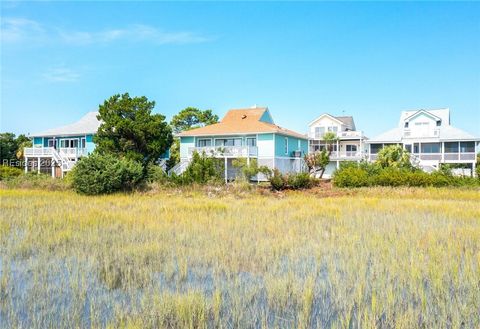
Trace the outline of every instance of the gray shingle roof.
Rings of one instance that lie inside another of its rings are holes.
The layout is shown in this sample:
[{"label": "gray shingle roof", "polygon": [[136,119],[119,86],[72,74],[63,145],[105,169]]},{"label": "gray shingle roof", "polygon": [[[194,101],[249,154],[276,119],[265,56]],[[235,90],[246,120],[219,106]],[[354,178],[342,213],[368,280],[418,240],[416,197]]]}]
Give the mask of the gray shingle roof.
[{"label": "gray shingle roof", "polygon": [[97,118],[98,112],[89,112],[80,119],[80,120],[74,123],[67,125],[55,128],[50,129],[42,132],[29,135],[32,137],[38,137],[61,136],[66,136],[81,135],[92,134],[96,133],[101,123]]},{"label": "gray shingle roof", "polygon": [[335,118],[341,121],[346,125],[350,127],[350,129],[354,131],[356,130],[354,121],[352,116],[335,116]]}]

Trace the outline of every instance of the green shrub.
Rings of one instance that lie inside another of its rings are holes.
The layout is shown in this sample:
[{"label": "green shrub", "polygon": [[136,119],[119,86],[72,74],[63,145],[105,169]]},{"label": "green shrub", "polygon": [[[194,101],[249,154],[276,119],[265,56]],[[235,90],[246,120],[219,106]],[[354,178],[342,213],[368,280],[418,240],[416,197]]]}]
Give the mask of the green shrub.
[{"label": "green shrub", "polygon": [[334,172],[332,181],[335,186],[340,187],[362,187],[370,185],[368,174],[366,170],[361,168],[357,166],[347,166]]},{"label": "green shrub", "polygon": [[277,191],[289,188],[290,189],[303,189],[312,187],[316,183],[317,179],[310,177],[309,173],[298,173],[282,174],[278,169],[274,169],[272,173],[274,173],[269,177],[269,181],[272,189]]},{"label": "green shrub", "polygon": [[256,158],[250,159],[249,164],[246,158],[238,158],[234,159],[232,163],[235,168],[239,170],[240,175],[236,177],[243,180],[248,181],[252,180],[255,175],[261,174],[265,175],[267,178],[271,177],[272,173],[270,169],[266,166],[258,166],[258,162]]},{"label": "green shrub", "polygon": [[390,186],[403,186],[407,185],[408,177],[409,173],[403,170],[400,170],[396,168],[388,167],[381,170],[378,174],[371,176],[371,185]]},{"label": "green shrub", "polygon": [[143,176],[143,168],[141,164],[135,161],[119,158],[109,154],[103,155],[95,153],[87,157],[82,158],[76,165],[70,173],[73,188],[78,192],[84,194],[91,195],[112,193],[121,190],[126,191],[134,189],[138,184],[142,182]]},{"label": "green shrub", "polygon": [[435,186],[433,187],[461,186],[471,187],[480,186],[480,181],[470,177],[461,177],[453,176],[448,167],[432,173],[428,173],[418,169],[410,168],[389,167],[381,168],[378,164],[358,163],[348,163],[341,166],[333,175],[333,184],[338,187],[386,186],[396,187],[401,186],[422,187]]},{"label": "green shrub", "polygon": [[203,152],[201,155],[196,152],[193,152],[192,159],[189,165],[183,174],[179,176],[172,176],[172,180],[179,184],[190,184],[195,183],[203,185],[209,183],[214,183],[213,184],[222,182],[224,178],[224,164],[223,159],[220,159],[208,156]]},{"label": "green shrub", "polygon": [[303,189],[312,187],[314,182],[313,180],[308,173],[294,173],[288,175],[287,182],[288,186],[293,189]]},{"label": "green shrub", "polygon": [[270,184],[272,189],[277,191],[285,189],[287,186],[287,179],[278,169],[274,169],[270,178],[269,179]]},{"label": "green shrub", "polygon": [[8,166],[0,165],[0,180],[4,180],[20,176],[23,172],[23,170],[22,169],[10,166]]},{"label": "green shrub", "polygon": [[166,172],[159,166],[154,164],[150,164],[147,166],[146,173],[146,180],[149,184],[154,182],[159,183],[164,183],[168,180],[168,176]]}]

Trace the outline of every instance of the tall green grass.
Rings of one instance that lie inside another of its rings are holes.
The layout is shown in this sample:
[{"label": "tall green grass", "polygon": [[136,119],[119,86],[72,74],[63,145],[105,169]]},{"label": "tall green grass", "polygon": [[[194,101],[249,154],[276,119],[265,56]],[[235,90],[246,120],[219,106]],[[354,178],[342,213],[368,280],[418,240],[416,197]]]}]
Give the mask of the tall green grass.
[{"label": "tall green grass", "polygon": [[65,191],[0,190],[0,327],[62,328],[81,327],[142,328],[397,328],[478,328],[480,303],[480,194],[478,190],[419,189],[382,189],[359,190],[355,195],[323,198],[300,192],[288,193],[278,197],[251,193],[240,198],[193,192],[119,195],[88,197]]}]

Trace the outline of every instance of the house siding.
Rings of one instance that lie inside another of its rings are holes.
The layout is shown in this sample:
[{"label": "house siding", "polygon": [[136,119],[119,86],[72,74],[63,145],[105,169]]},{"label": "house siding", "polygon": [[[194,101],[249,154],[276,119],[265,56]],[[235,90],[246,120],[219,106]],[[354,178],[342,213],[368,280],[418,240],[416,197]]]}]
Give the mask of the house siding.
[{"label": "house siding", "polygon": [[[296,151],[300,151],[304,154],[308,153],[308,141],[306,140],[290,136],[281,135],[279,134],[275,134],[275,157],[293,157],[292,152]],[[286,139],[288,139],[288,149],[286,154],[285,152],[285,147]],[[300,148],[298,146],[300,140]]]},{"label": "house siding", "polygon": [[180,137],[180,157],[183,158],[187,158],[188,156],[188,148],[196,146],[195,145],[195,137]]},{"label": "house siding", "polygon": [[268,157],[273,158],[274,156],[275,151],[274,142],[274,134],[272,133],[269,133],[265,134],[259,134],[257,140],[258,153],[258,157]]}]

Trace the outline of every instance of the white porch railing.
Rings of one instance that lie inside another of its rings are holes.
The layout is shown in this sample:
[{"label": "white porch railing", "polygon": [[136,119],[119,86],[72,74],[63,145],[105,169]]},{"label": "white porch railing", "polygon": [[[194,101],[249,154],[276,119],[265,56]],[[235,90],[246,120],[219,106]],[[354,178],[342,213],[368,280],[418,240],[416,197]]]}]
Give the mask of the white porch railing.
[{"label": "white porch railing", "polygon": [[362,158],[362,152],[358,151],[345,151],[341,152],[333,151],[330,156],[331,159],[345,159],[347,160],[352,159],[350,160],[358,159]]},{"label": "white porch railing", "polygon": [[[24,157],[53,157],[53,153],[55,149],[52,147],[32,147],[28,148],[24,148]],[[76,158],[87,155],[87,150],[84,148],[57,148],[56,151],[63,156],[69,158]]]},{"label": "white porch railing", "polygon": [[[363,132],[361,131],[340,131],[336,132],[329,132],[327,133],[333,133],[339,138],[357,138],[359,139],[363,137]],[[321,133],[314,133],[314,132],[309,134],[309,138],[322,140],[324,136],[327,132]]]},{"label": "white porch railing", "polygon": [[53,155],[53,147],[32,147],[30,148],[24,148],[24,156],[27,157],[52,157]]},{"label": "white porch railing", "polygon": [[251,146],[214,146],[216,147],[210,146],[212,147],[192,147],[188,148],[188,157],[191,157],[195,151],[200,154],[204,152],[207,156],[220,157],[255,157],[258,155],[258,151],[257,147]]}]

